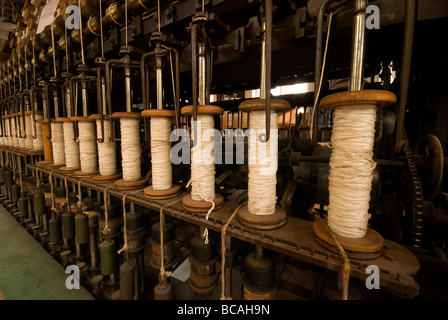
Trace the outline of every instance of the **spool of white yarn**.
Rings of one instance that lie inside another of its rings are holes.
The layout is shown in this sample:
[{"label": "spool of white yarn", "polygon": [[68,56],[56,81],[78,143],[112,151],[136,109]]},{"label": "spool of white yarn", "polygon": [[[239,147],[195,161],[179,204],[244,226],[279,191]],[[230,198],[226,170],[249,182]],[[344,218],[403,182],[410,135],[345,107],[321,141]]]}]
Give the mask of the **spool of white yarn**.
[{"label": "spool of white yarn", "polygon": [[52,143],[53,159],[54,164],[57,165],[64,165],[65,163],[65,148],[64,141],[63,124],[59,122],[57,122],[51,121],[52,139],[51,138]]},{"label": "spool of white yarn", "polygon": [[265,135],[266,117],[264,109],[263,111],[252,111],[250,115],[249,158],[248,193],[248,209],[251,214],[258,215],[269,215],[274,214],[277,200],[276,191],[278,160],[278,116],[276,112],[271,112],[270,129],[270,138],[268,142],[263,142],[259,140],[260,135]]},{"label": "spool of white yarn", "polygon": [[352,238],[361,238],[365,236],[367,229],[369,204],[373,171],[377,164],[373,160],[373,147],[375,135],[376,105],[358,105],[356,106],[348,106],[334,109],[334,123],[332,135],[332,143],[333,149],[330,161],[329,190],[328,224],[333,231],[342,236]]},{"label": "spool of white yarn", "polygon": [[14,140],[12,126],[13,119],[10,118],[8,121],[8,144],[10,147],[14,147]]},{"label": "spool of white yarn", "polygon": [[[109,121],[105,120],[103,121],[104,127],[104,140],[102,143],[98,142],[98,149],[99,169],[100,175],[105,176],[115,175],[117,173],[116,162],[116,143],[110,141],[110,125]],[[97,136],[101,138],[101,120],[96,120]]]},{"label": "spool of white yarn", "polygon": [[5,122],[5,130],[7,137],[5,139],[5,145],[9,147],[10,146],[12,146],[12,140],[10,128],[10,123],[9,119],[6,119]]},{"label": "spool of white yarn", "polygon": [[33,143],[32,124],[32,120],[31,115],[26,115],[25,123],[26,125],[26,131],[25,129],[26,135],[26,142],[25,146],[27,150],[32,150],[33,148]]},{"label": "spool of white yarn", "polygon": [[20,122],[20,130],[21,138],[19,140],[19,147],[22,149],[26,149],[26,143],[25,132],[23,115],[21,116],[19,116]]},{"label": "spool of white yarn", "polygon": [[126,181],[132,181],[130,182],[141,180],[141,161],[140,157],[142,152],[140,140],[140,119],[124,117],[120,119],[121,145],[122,162],[122,166],[123,180]]},{"label": "spool of white yarn", "polygon": [[80,168],[80,161],[79,142],[74,140],[74,130],[72,122],[63,122],[63,127],[65,158],[65,164],[67,168]]},{"label": "spool of white yarn", "polygon": [[170,135],[171,133],[171,118],[167,117],[151,117],[151,152],[152,174],[152,185],[155,190],[166,190],[172,188],[172,169],[170,157],[171,147]]},{"label": "spool of white yarn", "polygon": [[13,143],[13,147],[15,148],[19,148],[20,144],[19,143],[18,132],[17,121],[17,117],[16,115],[13,119],[12,127]]},{"label": "spool of white yarn", "polygon": [[78,123],[79,133],[79,139],[80,159],[80,163],[81,171],[86,173],[90,173],[98,171],[97,150],[96,138],[95,129],[95,123],[88,121],[81,121]]},{"label": "spool of white yarn", "polygon": [[35,133],[36,139],[33,139],[33,146],[35,151],[42,151],[44,150],[43,137],[42,127],[42,123],[41,123],[36,120],[41,120],[43,119],[43,115],[41,114],[37,114],[35,115],[36,125],[36,131]]},{"label": "spool of white yarn", "polygon": [[191,118],[192,136],[197,124],[197,136],[198,141],[191,151],[192,158],[191,169],[191,184],[192,188],[191,193],[191,199],[198,201],[212,201],[215,197],[215,166],[213,157],[214,141],[210,141],[210,132],[213,132],[214,126],[214,120],[212,115],[198,115],[196,124]]}]

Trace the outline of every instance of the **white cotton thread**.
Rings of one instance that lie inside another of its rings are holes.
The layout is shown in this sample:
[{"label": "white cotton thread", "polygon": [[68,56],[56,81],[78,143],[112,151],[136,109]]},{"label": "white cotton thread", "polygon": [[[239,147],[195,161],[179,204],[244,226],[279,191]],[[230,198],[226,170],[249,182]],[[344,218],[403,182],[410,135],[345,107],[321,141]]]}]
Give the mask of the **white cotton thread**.
[{"label": "white cotton thread", "polygon": [[98,171],[97,150],[95,129],[95,123],[88,121],[81,121],[78,122],[80,158],[80,163],[81,171],[86,173],[90,173]]},{"label": "white cotton thread", "polygon": [[21,138],[19,140],[19,147],[22,149],[26,149],[26,143],[25,132],[26,134],[24,127],[24,122],[23,115],[21,116],[19,116],[20,122],[20,128]]},{"label": "white cotton thread", "polygon": [[36,139],[33,139],[33,147],[35,151],[43,151],[44,149],[43,137],[42,124],[41,122],[38,122],[38,120],[42,120],[43,119],[43,115],[39,114],[36,114],[35,117],[36,126],[36,130],[35,135]]},{"label": "white cotton thread", "polygon": [[365,236],[367,229],[369,204],[373,171],[377,164],[373,160],[373,147],[375,135],[376,105],[359,105],[336,108],[334,114],[334,123],[332,135],[332,145],[333,149],[330,161],[329,189],[328,226],[336,233],[342,236],[352,238],[361,238]]},{"label": "white cotton thread", "polygon": [[266,130],[266,117],[264,109],[263,111],[252,111],[250,115],[250,124],[249,147],[248,159],[249,163],[248,186],[248,209],[251,214],[258,215],[270,215],[275,213],[277,199],[276,192],[278,161],[278,114],[272,111],[270,122],[270,138],[268,142],[262,142],[259,138],[261,134],[265,136]]},{"label": "white cotton thread", "polygon": [[6,145],[10,147],[13,145],[12,140],[10,124],[10,119],[7,119],[6,122],[6,130],[7,134]]},{"label": "white cotton thread", "polygon": [[53,156],[53,163],[56,165],[64,165],[65,163],[65,148],[64,141],[63,124],[61,123],[52,121],[51,124],[51,128],[52,132],[51,136]]},{"label": "white cotton thread", "polygon": [[25,122],[26,128],[25,132],[26,134],[26,142],[25,146],[27,150],[32,150],[33,148],[33,143],[32,124],[32,120],[31,115],[26,115]]},{"label": "white cotton thread", "polygon": [[192,133],[192,139],[194,139],[194,129],[197,127],[197,136],[198,140],[195,146],[192,147],[191,152],[191,187],[192,185],[191,195],[192,199],[198,201],[212,201],[215,197],[215,166],[213,157],[214,145],[214,140],[210,141],[210,133],[214,131],[214,121],[212,115],[197,115],[197,126],[194,122],[192,117],[191,123]]},{"label": "white cotton thread", "polygon": [[[98,142],[98,147],[99,169],[100,175],[104,176],[108,176],[113,175],[117,173],[116,162],[116,143],[110,141],[110,125],[109,121],[103,121],[104,127],[104,140],[102,143]],[[101,120],[96,120],[97,137],[101,137]]]},{"label": "white cotton thread", "polygon": [[[192,138],[194,140],[195,130],[197,130],[197,141],[196,145],[192,147],[191,152],[192,161],[191,162],[191,179],[187,186],[188,187],[191,183],[192,188],[191,193],[191,199],[198,201],[204,201],[209,202],[211,206],[206,215],[205,220],[207,220],[215,207],[215,175],[214,152],[214,138],[211,142],[211,137],[214,137],[214,120],[212,115],[197,115],[197,123],[191,118]],[[208,232],[208,228],[205,228],[202,235],[204,239],[205,244],[209,244]]]},{"label": "white cotton thread", "polygon": [[17,117],[15,116],[13,120],[12,128],[13,142],[13,147],[15,148],[19,148],[20,144],[19,143],[18,133],[17,122]]},{"label": "white cotton thread", "polygon": [[73,122],[64,122],[63,125],[64,144],[65,148],[65,164],[67,168],[80,168],[80,161],[79,142],[74,140],[74,131]]},{"label": "white cotton thread", "polygon": [[170,135],[171,133],[171,118],[165,117],[151,117],[151,127],[150,131],[151,135],[151,152],[152,174],[152,185],[154,190],[166,190],[172,188],[172,169],[170,157],[171,147]]},{"label": "white cotton thread", "polygon": [[128,118],[120,118],[121,143],[122,163],[122,172],[124,181],[137,181],[141,179],[141,161],[140,157],[142,151],[140,141],[140,119]]}]

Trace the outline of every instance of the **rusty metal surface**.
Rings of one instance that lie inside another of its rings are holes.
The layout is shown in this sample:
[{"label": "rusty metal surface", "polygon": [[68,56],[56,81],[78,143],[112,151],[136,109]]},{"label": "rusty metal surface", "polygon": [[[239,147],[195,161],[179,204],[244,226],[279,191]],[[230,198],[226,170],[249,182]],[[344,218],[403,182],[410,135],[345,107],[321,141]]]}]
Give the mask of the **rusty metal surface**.
[{"label": "rusty metal surface", "polygon": [[[286,222],[281,228],[273,230],[266,230],[260,231],[248,228],[239,223],[238,219],[233,219],[226,231],[227,235],[252,244],[259,245],[263,247],[333,271],[343,271],[343,260],[340,256],[329,251],[319,245],[314,239],[312,228],[313,221],[309,221],[289,216]],[[376,265],[380,270],[381,284],[382,288],[386,288],[394,294],[411,298],[418,296],[419,286],[413,277],[419,270],[419,264],[417,258],[406,248],[392,241],[385,239],[384,252],[379,258],[367,261],[351,259],[351,277],[363,280],[367,278],[366,268],[370,265]],[[195,213],[186,211],[182,206],[181,201],[166,207],[164,213],[175,218],[191,223],[203,226],[220,233],[222,227],[238,206],[237,204],[225,202],[222,208],[212,213],[207,221],[204,213]],[[68,173],[63,173],[58,170],[31,165],[27,165],[31,169],[40,171],[62,179],[66,177],[68,181],[77,183],[81,181],[82,186],[103,192],[106,188],[109,195],[122,199],[125,192],[119,191],[111,184],[94,184],[91,178],[80,178]],[[144,197],[143,189],[139,192],[128,193],[126,198],[136,204],[158,211],[163,206],[183,197],[187,194],[182,192],[177,198],[165,200],[152,200]]]}]

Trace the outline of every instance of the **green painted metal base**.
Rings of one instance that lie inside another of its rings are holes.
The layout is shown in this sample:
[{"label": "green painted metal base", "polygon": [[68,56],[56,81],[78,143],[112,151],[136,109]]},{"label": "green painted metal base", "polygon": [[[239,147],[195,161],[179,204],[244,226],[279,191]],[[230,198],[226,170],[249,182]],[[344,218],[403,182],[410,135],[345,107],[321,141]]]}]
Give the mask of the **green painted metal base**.
[{"label": "green painted metal base", "polygon": [[92,300],[95,298],[84,288],[70,290],[66,288],[66,281],[69,275],[65,273],[65,269],[23,228],[19,224],[2,206],[0,209],[0,299],[11,300]]}]

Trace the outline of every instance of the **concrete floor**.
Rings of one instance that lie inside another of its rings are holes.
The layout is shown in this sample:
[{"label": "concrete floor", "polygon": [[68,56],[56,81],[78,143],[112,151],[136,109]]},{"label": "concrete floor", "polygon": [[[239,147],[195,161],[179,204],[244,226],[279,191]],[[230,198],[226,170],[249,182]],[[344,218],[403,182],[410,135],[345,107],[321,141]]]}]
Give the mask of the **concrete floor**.
[{"label": "concrete floor", "polygon": [[87,290],[83,288],[70,290],[66,288],[65,282],[69,274],[65,274],[65,269],[16,221],[7,210],[0,205],[0,299],[11,300],[90,300],[94,299]]}]

